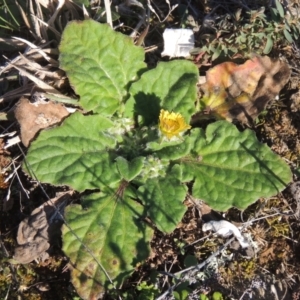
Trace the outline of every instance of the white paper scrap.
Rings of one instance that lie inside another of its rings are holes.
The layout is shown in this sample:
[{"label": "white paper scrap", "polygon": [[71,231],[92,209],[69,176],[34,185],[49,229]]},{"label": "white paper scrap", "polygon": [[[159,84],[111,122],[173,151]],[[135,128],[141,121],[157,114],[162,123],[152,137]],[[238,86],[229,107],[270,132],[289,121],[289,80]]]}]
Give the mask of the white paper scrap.
[{"label": "white paper scrap", "polygon": [[189,29],[165,29],[164,34],[163,32],[164,46],[164,50],[161,55],[163,56],[178,57],[185,57],[190,56],[190,55],[189,51],[194,48],[194,35],[193,30]]},{"label": "white paper scrap", "polygon": [[211,221],[204,224],[203,225],[202,229],[204,232],[210,230],[214,231],[216,234],[222,237],[229,237],[230,235],[234,235],[239,242],[243,249],[244,248],[249,247],[249,243],[247,241],[242,235],[238,228],[236,226],[229,222],[225,220],[220,220],[222,221]]}]

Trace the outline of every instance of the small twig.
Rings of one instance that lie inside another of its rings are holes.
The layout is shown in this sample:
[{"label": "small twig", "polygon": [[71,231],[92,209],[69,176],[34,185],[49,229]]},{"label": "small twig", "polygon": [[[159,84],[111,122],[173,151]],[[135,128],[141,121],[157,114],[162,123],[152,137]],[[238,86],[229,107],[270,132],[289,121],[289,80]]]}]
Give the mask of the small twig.
[{"label": "small twig", "polygon": [[156,45],[152,45],[154,46],[151,46],[144,48],[145,53],[151,52],[156,50],[157,48],[158,50],[158,46]]},{"label": "small twig", "polygon": [[142,15],[140,16],[139,14],[140,20],[130,35],[131,38],[135,38],[139,30],[142,25],[147,25],[146,29],[143,32],[140,36],[139,39],[140,40],[143,33],[145,33],[141,40],[143,40],[146,35],[147,35],[149,27],[148,21],[150,16],[149,7],[147,10],[147,16],[145,10],[143,7],[142,11]]},{"label": "small twig", "polygon": [[186,248],[195,244],[205,239],[206,239],[212,235],[213,235],[213,233],[209,233],[208,235],[201,238],[191,243],[184,246],[183,248]]},{"label": "small twig", "polygon": [[84,5],[83,6],[82,8],[83,12],[84,20],[88,20],[91,19],[91,18],[88,11]]},{"label": "small twig", "polygon": [[34,18],[43,25],[54,33],[59,40],[61,38],[61,34],[52,26],[46,22],[42,20],[36,16],[33,16],[33,18]]},{"label": "small twig", "polygon": [[[42,40],[43,38],[41,32],[41,27],[37,24],[39,23],[35,22],[34,17],[37,13],[38,16],[40,14],[34,10],[33,1],[29,1],[29,16],[31,17],[31,21],[33,24],[33,28],[37,37],[38,40]],[[30,29],[32,29],[31,27],[30,25]],[[25,14],[26,16],[28,15],[26,14]]]},{"label": "small twig", "polygon": [[166,17],[165,17],[162,21],[154,9],[151,5],[150,0],[147,0],[147,3],[150,10],[155,14],[158,19],[160,23],[163,23],[169,16],[174,9],[177,8],[178,4],[176,4],[171,7],[170,8],[170,4],[169,1],[165,1],[168,3],[169,7],[169,11]]},{"label": "small twig", "polygon": [[[32,13],[34,14],[30,17],[33,19],[31,20],[35,22],[37,27],[39,27],[40,32],[41,36],[41,40],[49,41],[48,34],[47,30],[43,23],[41,24],[40,24],[37,22],[36,21],[39,20],[44,21],[44,15],[42,11],[41,5],[39,1],[35,1],[36,11],[36,13]],[[34,19],[35,17],[35,20]]]},{"label": "small twig", "polygon": [[240,300],[242,300],[247,293],[248,295],[248,290],[249,289],[245,290],[239,299]]},{"label": "small twig", "polygon": [[112,19],[111,9],[111,5],[109,0],[104,0],[106,15],[107,23],[111,26],[109,27],[113,28]]},{"label": "small twig", "polygon": [[59,0],[56,8],[55,11],[51,17],[48,21],[49,22],[47,22],[50,27],[52,27],[55,20],[58,14],[64,5],[65,4],[65,0]]},{"label": "small twig", "polygon": [[36,40],[40,39],[39,38],[37,34],[33,32],[29,21],[27,17],[27,13],[23,10],[22,6],[17,2],[19,1],[15,1],[15,3],[19,10],[24,22],[30,33],[33,37]]},{"label": "small twig", "polygon": [[291,214],[285,213],[280,213],[277,209],[274,209],[274,210],[279,212],[273,213],[275,214],[268,215],[255,219],[248,221],[243,224],[242,229],[244,229],[253,223],[258,221],[261,220],[269,218],[274,216],[281,215],[290,216],[294,216],[294,215],[292,212]]},{"label": "small twig", "polygon": [[284,300],[288,290],[287,286],[285,286],[285,291],[282,297],[281,296],[281,300]]},{"label": "small twig", "polygon": [[35,76],[28,72],[27,71],[27,70],[12,63],[10,63],[14,68],[18,70],[21,74],[22,75],[27,77],[32,81],[40,88],[49,93],[63,97],[63,95],[57,90],[53,87],[49,85]]},{"label": "small twig", "polygon": [[289,237],[279,233],[280,236],[284,237],[284,238],[289,240],[293,242],[294,243],[298,244],[298,241],[295,240]]},{"label": "small twig", "polygon": [[[37,46],[34,44],[25,39],[17,37],[12,36],[13,39],[17,40],[26,44],[32,49],[34,49],[43,56],[45,60],[52,64],[54,63],[55,64],[58,62],[49,56],[43,51],[41,46]],[[30,53],[30,50],[26,51],[25,52],[26,54]],[[13,63],[14,61],[15,60],[11,61]],[[44,47],[46,45],[45,43]]]},{"label": "small twig", "polygon": [[278,296],[277,291],[274,285],[272,283],[270,290],[271,290],[271,294],[272,292],[275,298],[275,300],[279,300]]},{"label": "small twig", "polygon": [[285,216],[293,216],[296,214],[292,213],[286,213],[280,212],[277,208],[273,207],[272,206],[272,210],[276,211],[277,213],[277,214]]},{"label": "small twig", "polygon": [[[175,259],[174,259],[169,269],[169,271],[166,271],[164,272],[166,276],[167,275],[171,274],[170,271],[175,261]],[[166,277],[163,283],[162,287],[164,287],[167,281],[167,277]],[[173,276],[175,278],[176,278],[174,274]]]},{"label": "small twig", "polygon": [[159,274],[166,275],[171,277],[177,280],[178,278],[173,274],[169,272],[165,271],[158,271]]},{"label": "small twig", "polygon": [[11,285],[10,283],[9,285],[6,296],[5,296],[4,300],[7,300],[8,298],[9,293]]},{"label": "small twig", "polygon": [[243,6],[242,7],[248,11],[252,11],[251,10],[244,2],[245,1],[237,1],[239,2],[235,4],[239,5]]}]

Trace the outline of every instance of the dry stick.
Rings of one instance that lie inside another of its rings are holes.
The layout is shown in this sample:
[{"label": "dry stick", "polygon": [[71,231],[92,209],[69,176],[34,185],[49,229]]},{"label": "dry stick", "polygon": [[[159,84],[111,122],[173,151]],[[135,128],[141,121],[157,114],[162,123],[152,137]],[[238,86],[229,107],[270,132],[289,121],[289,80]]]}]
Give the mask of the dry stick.
[{"label": "dry stick", "polygon": [[82,7],[83,12],[84,20],[88,20],[92,18],[90,16],[89,13],[84,5]]},{"label": "dry stick", "polygon": [[23,20],[29,31],[31,33],[35,40],[38,40],[39,39],[37,35],[31,30],[31,26],[29,21],[27,17],[27,15],[24,11],[22,7],[18,2],[18,1],[15,0],[15,3],[19,10],[23,19]]},{"label": "dry stick", "polygon": [[271,289],[270,287],[271,293],[273,293],[273,294],[275,298],[275,300],[279,300],[276,288],[275,287],[272,283],[271,285]]},{"label": "dry stick", "polygon": [[33,16],[33,18],[34,18],[39,22],[50,30],[55,34],[58,39],[62,38],[61,37],[61,34],[52,26],[47,23],[36,16]]},{"label": "dry stick", "polygon": [[183,248],[186,248],[195,244],[201,241],[206,239],[212,235],[212,233],[209,233],[208,235],[201,238],[191,243],[184,246]]},{"label": "dry stick", "polygon": [[149,22],[150,16],[150,11],[148,7],[147,11],[147,15],[145,14],[145,10],[143,10],[143,14],[142,18],[138,24],[137,25],[133,32],[131,33],[130,37],[135,37],[140,25],[145,24],[146,26],[146,27],[142,33],[141,33],[136,42],[136,45],[139,46],[143,44],[145,38],[148,33],[150,26]]},{"label": "dry stick", "polygon": [[53,27],[53,24],[58,14],[64,5],[65,4],[65,0],[59,0],[56,8],[54,13],[48,21],[49,22],[47,22],[50,27]]},{"label": "dry stick", "polygon": [[144,31],[141,33],[135,44],[137,45],[135,46],[141,46],[144,42],[144,40],[146,36],[148,33],[148,32],[150,25],[148,24]]},{"label": "dry stick", "polygon": [[[29,0],[29,16],[31,17],[31,21],[33,24],[33,29],[36,35],[38,40],[43,40],[43,37],[42,37],[40,28],[33,18],[36,14],[36,13],[33,6],[33,1],[31,0]],[[31,30],[31,27],[30,28]]]},{"label": "dry stick", "polygon": [[151,5],[150,0],[147,0],[147,4],[150,10],[155,14],[158,19],[160,23],[163,23],[169,16],[174,9],[177,8],[178,4],[176,4],[171,7],[170,8],[170,4],[169,1],[165,1],[169,4],[169,11],[166,17],[162,20],[160,18],[153,7]]},{"label": "dry stick", "polygon": [[133,30],[131,34],[129,35],[131,38],[135,38],[141,26],[145,24],[145,13],[143,13],[143,15],[140,19],[140,20],[136,26]]},{"label": "dry stick", "polygon": [[111,9],[111,5],[109,0],[104,0],[106,14],[107,22],[110,26],[112,28],[113,28],[112,19]]},{"label": "dry stick", "polygon": [[[173,266],[175,261],[176,258],[177,260],[177,255],[175,259],[173,259],[173,261],[169,269],[169,271],[164,271],[166,275],[170,276],[171,273],[169,272]],[[167,277],[166,277],[162,286],[163,287],[164,287],[167,281]],[[174,275],[171,276],[176,277]]]},{"label": "dry stick", "polygon": [[[34,44],[25,39],[17,37],[12,36],[13,39],[18,40],[22,42],[27,44],[31,49],[31,50],[24,52],[27,54],[29,54],[32,50],[36,51],[42,55],[46,61],[47,61],[52,64],[57,65],[57,61],[52,58],[45,53],[42,49],[42,47],[46,47],[44,46],[50,44],[48,43],[47,43],[42,46],[37,46]],[[15,60],[11,61],[14,62],[14,61]]]},{"label": "dry stick", "polygon": [[57,80],[61,79],[61,74],[58,74],[59,71],[50,71],[49,67],[47,67],[51,65],[50,64],[46,67],[41,66],[40,64],[36,62],[29,56],[27,57],[20,53],[19,52],[19,56],[23,59],[19,61],[14,65],[21,66],[27,65],[27,71],[36,72],[34,73],[42,74],[47,77],[53,79]]},{"label": "dry stick", "polygon": [[[40,1],[35,1],[36,9],[36,13],[33,13],[32,20],[32,21],[34,20],[33,17],[36,17],[38,19],[44,20],[44,18],[41,6],[39,2]],[[40,27],[39,28],[42,38],[42,40],[49,41],[48,34],[46,29],[44,25],[40,25],[36,20],[34,22],[36,23],[36,27]]]},{"label": "dry stick", "polygon": [[21,67],[19,67],[13,64],[11,64],[14,68],[18,70],[21,74],[22,75],[27,77],[31,80],[40,88],[47,92],[56,95],[60,95],[58,96],[63,97],[63,95],[57,90],[43,81],[39,79]]},{"label": "dry stick", "polygon": [[[62,219],[63,220],[65,225],[75,237],[84,248],[91,256],[95,261],[101,269],[115,290],[117,290],[117,289],[114,283],[105,269],[101,263],[96,257],[90,248],[84,244],[82,240],[79,237],[73,230],[67,222],[64,217],[50,197],[48,195],[40,182],[37,178],[30,165],[26,160],[25,154],[22,149],[18,144],[19,149],[23,155],[26,166],[30,169],[30,172],[37,182],[43,193],[51,203],[55,209],[57,213]],[[121,300],[122,299],[119,295],[119,299]]]},{"label": "dry stick", "polygon": [[8,298],[9,293],[11,286],[11,284],[9,284],[9,285],[6,296],[5,296],[4,300],[7,300]]}]

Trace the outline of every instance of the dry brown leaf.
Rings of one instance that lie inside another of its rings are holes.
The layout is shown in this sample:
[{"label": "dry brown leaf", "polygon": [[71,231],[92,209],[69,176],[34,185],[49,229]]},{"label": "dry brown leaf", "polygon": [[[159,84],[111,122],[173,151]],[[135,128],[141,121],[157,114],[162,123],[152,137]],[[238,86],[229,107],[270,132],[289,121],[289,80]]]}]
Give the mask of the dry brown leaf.
[{"label": "dry brown leaf", "polygon": [[14,259],[21,263],[26,264],[39,257],[44,255],[50,246],[50,242],[53,236],[56,236],[62,223],[61,216],[57,213],[57,209],[62,214],[65,206],[70,199],[72,192],[67,192],[55,198],[51,199],[39,207],[32,211],[31,215],[20,223],[17,235],[17,240],[18,246],[15,248]]},{"label": "dry brown leaf", "polygon": [[51,102],[47,102],[41,101],[35,103],[31,103],[27,98],[22,97],[16,106],[15,111],[15,116],[21,127],[21,139],[23,144],[27,147],[31,141],[36,135],[40,130],[56,124],[60,122],[70,114],[63,105]]},{"label": "dry brown leaf", "polygon": [[218,65],[209,70],[206,74],[206,82],[199,86],[204,95],[200,101],[202,109],[201,113],[199,117],[206,118],[211,116],[218,119],[224,119],[231,121],[235,119],[240,121],[246,123],[257,117],[260,112],[265,109],[268,102],[276,97],[284,86],[288,81],[290,76],[290,70],[287,64],[279,59],[273,60],[266,56],[263,57],[257,56],[252,59],[247,61],[243,65],[238,65],[232,62],[226,62]]},{"label": "dry brown leaf", "polygon": [[64,96],[57,90],[53,87],[41,80],[27,71],[26,69],[13,65],[16,70],[20,71],[20,75],[24,76],[31,80],[41,89],[48,93],[55,95],[59,95],[62,97]]}]

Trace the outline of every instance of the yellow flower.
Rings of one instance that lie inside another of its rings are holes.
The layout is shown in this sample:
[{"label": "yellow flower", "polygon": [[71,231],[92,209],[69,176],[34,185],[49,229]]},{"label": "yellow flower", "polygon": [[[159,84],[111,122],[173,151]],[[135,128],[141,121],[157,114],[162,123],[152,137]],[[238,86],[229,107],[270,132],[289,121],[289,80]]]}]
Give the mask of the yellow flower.
[{"label": "yellow flower", "polygon": [[174,136],[178,137],[185,131],[191,128],[191,126],[186,123],[183,117],[180,113],[169,112],[162,109],[160,112],[159,121],[159,126],[160,132],[164,135],[170,140]]}]

